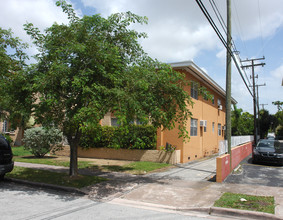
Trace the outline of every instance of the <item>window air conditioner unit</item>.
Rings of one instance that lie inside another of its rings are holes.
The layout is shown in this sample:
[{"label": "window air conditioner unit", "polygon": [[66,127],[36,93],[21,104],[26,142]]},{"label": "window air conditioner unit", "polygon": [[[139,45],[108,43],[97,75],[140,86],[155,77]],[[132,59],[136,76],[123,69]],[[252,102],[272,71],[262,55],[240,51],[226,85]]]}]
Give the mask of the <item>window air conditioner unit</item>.
[{"label": "window air conditioner unit", "polygon": [[205,120],[200,120],[200,127],[207,127],[207,121]]},{"label": "window air conditioner unit", "polygon": [[226,130],[226,126],[222,126],[222,130]]},{"label": "window air conditioner unit", "polygon": [[222,105],[219,105],[218,108],[220,110],[222,110]]}]

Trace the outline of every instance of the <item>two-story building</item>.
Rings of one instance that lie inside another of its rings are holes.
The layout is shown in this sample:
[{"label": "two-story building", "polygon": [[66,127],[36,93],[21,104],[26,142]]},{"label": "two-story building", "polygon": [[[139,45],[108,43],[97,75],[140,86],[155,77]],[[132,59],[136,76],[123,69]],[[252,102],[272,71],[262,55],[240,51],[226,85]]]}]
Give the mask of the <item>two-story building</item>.
[{"label": "two-story building", "polygon": [[[225,128],[225,110],[226,92],[200,68],[192,61],[187,61],[185,62],[171,63],[172,68],[177,71],[184,73],[186,75],[186,79],[195,82],[185,88],[188,93],[190,94],[194,103],[193,107],[189,107],[192,113],[192,117],[187,124],[187,128],[190,138],[188,142],[184,142],[183,138],[178,138],[178,129],[176,128],[172,130],[158,131],[157,146],[165,146],[169,144],[176,147],[176,149],[181,151],[181,163],[183,163],[197,159],[214,154],[218,152],[218,145],[220,140],[224,140]],[[209,99],[205,96],[199,96],[197,86],[205,87],[206,89],[213,98]],[[237,104],[236,100],[232,98],[232,104]]]},{"label": "two-story building", "polygon": [[[197,159],[214,154],[218,152],[218,145],[220,140],[224,140],[225,126],[225,102],[226,92],[200,68],[192,61],[187,61],[183,62],[173,63],[170,64],[174,70],[184,73],[187,81],[192,81],[191,85],[186,87],[185,89],[191,96],[194,103],[193,107],[189,107],[193,117],[187,122],[187,130],[189,133],[190,138],[186,143],[183,139],[179,137],[177,126],[172,130],[163,130],[159,129],[157,133],[157,150],[162,146],[171,145],[181,152],[180,162],[183,163]],[[113,114],[107,113],[101,123],[103,125],[108,125],[117,126],[117,121]],[[198,95],[198,86],[205,87],[206,89],[213,98],[209,99],[205,96]],[[232,99],[232,103],[236,105],[236,100]]]}]

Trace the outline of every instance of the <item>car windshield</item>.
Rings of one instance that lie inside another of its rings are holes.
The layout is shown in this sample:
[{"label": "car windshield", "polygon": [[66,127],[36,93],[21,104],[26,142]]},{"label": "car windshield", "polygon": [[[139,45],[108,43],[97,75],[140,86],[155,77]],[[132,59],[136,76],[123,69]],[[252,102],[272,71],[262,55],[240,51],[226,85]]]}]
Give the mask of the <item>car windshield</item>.
[{"label": "car windshield", "polygon": [[273,148],[274,146],[274,141],[267,140],[263,140],[259,142],[257,146],[258,147]]}]

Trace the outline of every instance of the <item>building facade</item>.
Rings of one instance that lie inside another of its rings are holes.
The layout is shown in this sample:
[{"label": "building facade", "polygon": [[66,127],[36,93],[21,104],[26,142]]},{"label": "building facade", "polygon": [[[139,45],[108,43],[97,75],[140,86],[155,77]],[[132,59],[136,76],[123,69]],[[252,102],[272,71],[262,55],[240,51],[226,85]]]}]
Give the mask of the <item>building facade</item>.
[{"label": "building facade", "polygon": [[[176,124],[176,128],[171,130],[163,130],[159,129],[157,133],[157,149],[168,146],[172,146],[181,152],[180,162],[184,163],[204,157],[217,153],[219,151],[218,147],[219,141],[224,140],[225,126],[225,99],[226,95],[224,90],[201,69],[191,61],[185,61],[187,62],[171,63],[172,68],[175,70],[185,74],[187,80],[192,82],[191,85],[186,87],[185,89],[191,96],[194,103],[193,107],[189,106],[190,110],[192,113],[192,117],[187,124],[187,129],[190,139],[185,142],[183,138],[179,138],[178,129]],[[117,121],[113,114],[107,113],[101,123],[101,125],[117,126]],[[199,95],[198,87],[204,87],[212,97],[212,99],[208,99],[207,97]],[[233,98],[231,103],[236,104],[236,102]],[[134,123],[138,125],[138,122]]]},{"label": "building facade", "polygon": [[[176,149],[181,151],[181,163],[184,163],[218,153],[218,147],[219,141],[224,140],[225,130],[225,108],[226,94],[224,90],[201,69],[191,61],[185,61],[187,62],[172,63],[171,65],[174,70],[184,73],[187,80],[192,81],[191,85],[186,87],[185,89],[191,96],[194,103],[193,107],[189,106],[192,116],[187,124],[187,128],[190,138],[185,142],[183,138],[179,138],[177,126],[172,130],[163,130],[159,129],[157,135],[157,147],[164,146],[162,147],[171,146],[176,147]],[[198,95],[198,87],[200,86],[206,89],[213,98],[209,99],[205,96]],[[232,97],[232,103],[236,105],[236,101]]]}]

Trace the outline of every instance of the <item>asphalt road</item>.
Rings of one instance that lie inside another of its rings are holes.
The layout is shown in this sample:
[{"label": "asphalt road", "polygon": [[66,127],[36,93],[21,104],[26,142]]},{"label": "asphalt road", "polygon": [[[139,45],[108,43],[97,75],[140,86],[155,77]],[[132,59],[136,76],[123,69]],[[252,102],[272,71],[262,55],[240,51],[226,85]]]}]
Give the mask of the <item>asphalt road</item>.
[{"label": "asphalt road", "polygon": [[239,173],[230,174],[226,179],[225,182],[229,183],[250,184],[254,184],[268,186],[283,187],[283,166],[270,165],[266,164],[252,164],[252,160],[250,156],[241,162],[241,167]]},{"label": "asphalt road", "polygon": [[185,219],[202,220],[207,219],[207,216],[199,216],[186,213],[181,213],[171,210],[160,210],[152,208],[141,208],[132,206],[128,206],[120,204],[114,204],[110,201],[106,202],[96,201],[90,199],[86,197],[68,193],[58,192],[51,190],[42,189],[35,187],[31,187],[6,181],[2,181],[0,184],[0,204],[1,210],[0,219],[8,220],[13,219],[29,220],[34,219],[65,219],[69,220],[86,219],[147,219]]}]

